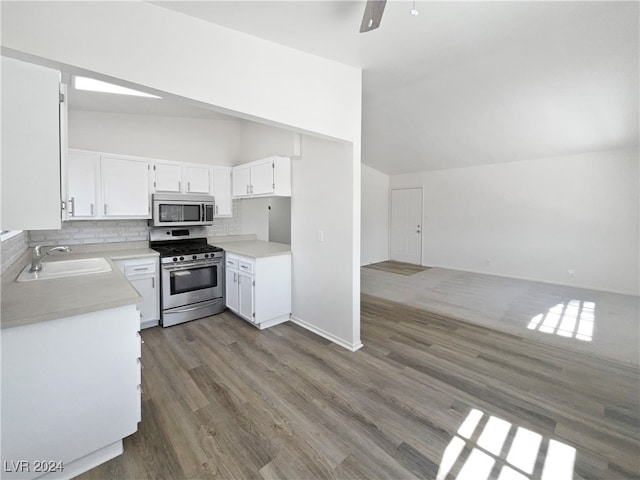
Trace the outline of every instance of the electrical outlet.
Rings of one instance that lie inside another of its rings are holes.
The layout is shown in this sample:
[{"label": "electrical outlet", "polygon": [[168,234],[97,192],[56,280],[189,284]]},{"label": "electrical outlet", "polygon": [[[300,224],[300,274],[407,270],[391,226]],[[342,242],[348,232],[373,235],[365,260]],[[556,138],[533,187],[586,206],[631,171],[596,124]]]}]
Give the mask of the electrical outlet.
[{"label": "electrical outlet", "polygon": [[573,269],[569,269],[567,273],[568,273],[568,275],[572,277],[575,276],[575,270]]}]

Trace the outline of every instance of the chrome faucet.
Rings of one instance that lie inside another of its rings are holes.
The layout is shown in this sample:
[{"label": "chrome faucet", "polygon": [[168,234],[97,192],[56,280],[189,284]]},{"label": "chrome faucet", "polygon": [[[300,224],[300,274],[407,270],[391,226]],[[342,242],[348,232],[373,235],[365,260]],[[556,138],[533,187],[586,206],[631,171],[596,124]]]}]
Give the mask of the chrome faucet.
[{"label": "chrome faucet", "polygon": [[70,247],[66,246],[58,246],[48,250],[46,254],[50,256],[51,252],[60,251],[65,253],[69,253],[71,251]]},{"label": "chrome faucet", "polygon": [[[29,271],[31,273],[37,272],[42,270],[42,266],[41,261],[42,257],[42,253],[41,251],[43,247],[42,245],[35,246],[32,258],[31,267]],[[48,255],[52,252],[56,251],[60,251],[66,253],[70,253],[70,248],[67,246],[58,246],[50,249],[45,253]]]}]

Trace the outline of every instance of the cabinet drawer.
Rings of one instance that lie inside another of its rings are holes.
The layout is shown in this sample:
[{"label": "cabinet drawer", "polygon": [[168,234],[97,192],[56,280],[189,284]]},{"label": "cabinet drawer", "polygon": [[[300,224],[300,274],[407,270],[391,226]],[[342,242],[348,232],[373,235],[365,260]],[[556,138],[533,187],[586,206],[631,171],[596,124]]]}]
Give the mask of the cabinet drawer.
[{"label": "cabinet drawer", "polygon": [[156,262],[148,262],[150,263],[138,264],[132,264],[134,265],[126,264],[125,266],[125,270],[124,272],[127,277],[131,276],[147,274],[156,272]]},{"label": "cabinet drawer", "polygon": [[253,273],[254,269],[254,263],[250,261],[240,260],[239,261],[239,270],[242,271],[249,273]]},{"label": "cabinet drawer", "polygon": [[235,257],[234,257],[227,255],[226,258],[226,266],[229,267],[236,269],[237,269],[238,265],[238,259]]}]

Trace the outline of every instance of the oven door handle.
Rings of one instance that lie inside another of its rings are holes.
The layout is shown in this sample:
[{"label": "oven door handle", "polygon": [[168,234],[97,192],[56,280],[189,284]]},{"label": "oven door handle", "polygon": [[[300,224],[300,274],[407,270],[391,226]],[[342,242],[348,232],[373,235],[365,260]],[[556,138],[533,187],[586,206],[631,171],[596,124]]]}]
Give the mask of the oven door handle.
[{"label": "oven door handle", "polygon": [[185,265],[177,266],[163,266],[162,269],[171,272],[183,270],[190,270],[196,268],[202,268],[220,265],[224,262],[220,261],[218,262],[212,262],[206,263]]},{"label": "oven door handle", "polygon": [[219,303],[223,300],[219,299],[215,299],[208,301],[199,303],[198,305],[193,307],[181,308],[179,308],[181,307],[169,309],[172,314],[173,312],[180,313],[192,311],[200,309],[214,304]]}]

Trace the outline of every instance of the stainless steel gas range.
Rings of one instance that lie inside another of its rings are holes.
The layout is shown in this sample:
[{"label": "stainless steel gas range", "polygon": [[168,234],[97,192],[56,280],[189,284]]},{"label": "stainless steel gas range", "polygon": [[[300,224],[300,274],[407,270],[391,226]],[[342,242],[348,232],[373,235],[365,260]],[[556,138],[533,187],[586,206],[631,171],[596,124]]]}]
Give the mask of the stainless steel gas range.
[{"label": "stainless steel gas range", "polygon": [[220,313],[224,310],[224,252],[221,248],[208,245],[206,238],[206,227],[183,227],[181,228],[153,228],[150,232],[150,247],[160,253],[161,275],[161,325],[166,327]]}]

